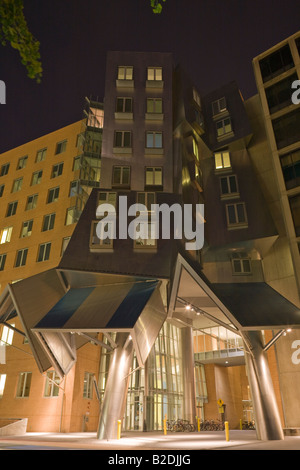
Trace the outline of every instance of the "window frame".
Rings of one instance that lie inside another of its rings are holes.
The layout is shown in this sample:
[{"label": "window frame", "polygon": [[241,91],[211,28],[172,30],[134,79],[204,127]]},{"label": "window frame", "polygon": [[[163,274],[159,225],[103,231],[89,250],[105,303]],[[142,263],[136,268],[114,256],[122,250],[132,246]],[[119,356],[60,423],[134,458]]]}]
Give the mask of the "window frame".
[{"label": "window frame", "polygon": [[10,203],[9,201],[7,208],[6,217],[11,217],[15,215],[17,210],[18,205],[18,201],[11,201]]},{"label": "window frame", "polygon": [[65,152],[67,147],[67,139],[64,139],[56,143],[55,155],[57,155]]},{"label": "window frame", "polygon": [[[248,226],[248,220],[245,202],[238,201],[240,202],[230,203],[226,204],[226,211],[227,229],[232,229],[247,228]],[[235,220],[234,222],[230,222],[230,217],[229,210],[230,206],[234,208],[234,212]],[[243,212],[244,220],[240,221],[239,219],[238,206],[244,207],[243,208]]]},{"label": "window frame", "polygon": [[43,242],[45,243],[41,243],[38,248],[37,258],[37,262],[42,262],[47,261],[50,259],[51,247],[51,242]]},{"label": "window frame", "polygon": [[[16,398],[28,398],[30,394],[31,383],[32,379],[32,372],[26,371],[28,372],[20,372],[18,378],[17,388],[16,391]],[[25,377],[24,382],[23,380],[23,376]]]},{"label": "window frame", "polygon": [[15,260],[14,267],[22,267],[26,265],[27,258],[28,254],[28,248],[23,248],[18,250],[17,249]]}]

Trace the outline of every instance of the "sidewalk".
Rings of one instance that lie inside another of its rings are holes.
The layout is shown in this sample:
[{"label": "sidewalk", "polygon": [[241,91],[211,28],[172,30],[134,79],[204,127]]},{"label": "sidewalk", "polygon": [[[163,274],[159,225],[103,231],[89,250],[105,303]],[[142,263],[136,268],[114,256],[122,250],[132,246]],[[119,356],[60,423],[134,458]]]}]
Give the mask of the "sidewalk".
[{"label": "sidewalk", "polygon": [[117,440],[98,440],[95,433],[27,433],[23,436],[5,436],[0,437],[0,450],[85,450],[128,451],[143,451],[147,450],[166,451],[169,453],[180,451],[187,452],[201,450],[300,450],[300,436],[285,437],[285,440],[275,441],[261,441],[257,439],[255,431],[245,431],[231,430],[229,434],[229,441],[226,440],[224,431],[213,432],[187,433],[169,433],[165,435],[161,432],[127,432],[122,434],[121,439]]}]

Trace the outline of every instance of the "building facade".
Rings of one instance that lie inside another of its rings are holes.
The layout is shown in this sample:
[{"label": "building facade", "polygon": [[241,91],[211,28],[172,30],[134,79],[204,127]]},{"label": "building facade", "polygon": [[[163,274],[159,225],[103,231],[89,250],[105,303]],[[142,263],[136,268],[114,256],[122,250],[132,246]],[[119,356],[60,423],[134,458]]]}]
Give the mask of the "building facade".
[{"label": "building facade", "polygon": [[[297,212],[297,171],[299,107],[291,102],[291,83],[299,77],[299,33],[253,60],[259,94],[245,101],[234,81],[202,97],[180,67],[174,67],[171,53],[109,52],[107,58],[104,107],[88,100],[85,119],[1,156],[1,175],[6,205],[1,239],[3,275],[0,316],[3,327],[2,342],[9,344],[13,330],[15,343],[6,347],[6,364],[0,365],[1,393],[0,416],[30,417],[28,430],[74,431],[98,429],[98,438],[115,436],[117,419],[122,419],[124,430],[162,430],[165,415],[170,419],[183,418],[195,424],[195,418],[224,419],[216,403],[222,398],[226,417],[232,428],[238,427],[241,420],[255,419],[261,438],[282,438],[282,428],[299,427],[300,414],[293,412],[298,381],[297,359],[299,316]],[[205,205],[202,247],[189,249],[197,234],[195,226],[179,238],[176,208],[192,207],[191,220],[197,222],[197,205]],[[35,194],[44,204],[29,209],[36,213],[28,219],[25,201]],[[153,219],[153,204],[171,209]],[[168,236],[162,236],[162,227],[168,216]],[[46,148],[48,159],[34,160]],[[32,192],[34,187],[43,181],[42,191]],[[22,195],[22,210],[16,195],[20,190]],[[129,237],[129,227],[135,226],[134,237]],[[30,399],[40,404],[34,411]],[[64,198],[57,200],[57,187]],[[52,202],[58,210],[47,210]],[[128,210],[138,204],[136,213]],[[22,346],[23,336],[29,343]]]}]

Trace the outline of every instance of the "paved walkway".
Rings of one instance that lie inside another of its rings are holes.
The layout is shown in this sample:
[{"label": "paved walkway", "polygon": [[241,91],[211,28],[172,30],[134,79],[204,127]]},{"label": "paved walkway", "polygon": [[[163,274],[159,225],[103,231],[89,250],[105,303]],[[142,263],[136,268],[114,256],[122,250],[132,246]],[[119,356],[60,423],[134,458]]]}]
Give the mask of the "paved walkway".
[{"label": "paved walkway", "polygon": [[201,450],[300,450],[300,436],[287,437],[283,440],[277,441],[261,441],[257,439],[255,431],[241,431],[231,430],[229,434],[229,441],[226,441],[225,432],[221,431],[217,432],[183,433],[169,433],[165,435],[161,432],[131,432],[123,433],[120,440],[98,440],[95,433],[27,433],[23,436],[0,436],[0,450],[97,450],[108,451],[105,455],[115,456],[117,451],[126,451],[155,451],[173,453],[180,452],[182,455],[188,453],[192,454],[196,451]]}]

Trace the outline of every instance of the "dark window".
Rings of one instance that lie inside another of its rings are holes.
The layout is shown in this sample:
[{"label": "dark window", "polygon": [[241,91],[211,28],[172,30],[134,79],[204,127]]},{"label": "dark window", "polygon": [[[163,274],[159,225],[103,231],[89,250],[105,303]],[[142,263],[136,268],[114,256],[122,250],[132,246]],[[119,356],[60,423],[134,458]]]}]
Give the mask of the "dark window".
[{"label": "dark window", "polygon": [[285,79],[266,89],[266,96],[268,103],[270,113],[273,113],[291,104],[291,88],[293,81],[298,79],[297,73],[292,75]]},{"label": "dark window", "polygon": [[8,204],[7,213],[6,215],[7,217],[15,215],[16,213],[18,202],[19,201],[16,201],[12,202]]},{"label": "dark window", "polygon": [[291,210],[295,228],[296,236],[300,236],[300,196],[294,196],[289,199],[290,205]]},{"label": "dark window", "polygon": [[0,186],[0,197],[2,197],[5,185],[3,184],[1,185]]},{"label": "dark window", "polygon": [[63,162],[57,164],[52,167],[52,171],[51,178],[54,178],[61,175],[63,171]]},{"label": "dark window", "polygon": [[59,187],[55,187],[50,189],[48,195],[47,203],[57,202],[58,201],[59,193]]},{"label": "dark window", "polygon": [[115,147],[123,147],[130,148],[131,146],[131,132],[129,131],[116,131],[115,134]]},{"label": "dark window", "polygon": [[300,118],[300,108],[294,111],[280,117],[280,118],[276,119],[272,122],[273,126],[274,133],[278,149],[285,147],[294,143],[300,140],[300,124],[299,126]]},{"label": "dark window", "polygon": [[58,154],[63,153],[66,149],[67,144],[67,140],[63,140],[65,141],[58,142],[56,148],[56,152],[54,153]]},{"label": "dark window", "polygon": [[38,256],[37,261],[39,262],[49,260],[51,247],[51,243],[49,242],[47,243],[41,244],[39,247]]},{"label": "dark window", "polygon": [[49,214],[44,217],[44,218],[43,224],[42,231],[46,231],[50,230],[54,228],[55,217],[55,213],[51,214]]},{"label": "dark window", "polygon": [[3,165],[2,164],[0,172],[0,176],[4,176],[8,174],[10,164],[8,163]]},{"label": "dark window", "polygon": [[286,185],[286,189],[290,189],[296,187],[300,185],[300,148],[296,150],[280,157],[284,180]]},{"label": "dark window", "polygon": [[0,257],[0,271],[3,271],[5,266],[6,258],[7,255],[5,254],[1,254]]},{"label": "dark window", "polygon": [[294,66],[294,64],[289,45],[286,45],[279,50],[275,52],[263,59],[259,62],[262,76],[264,82],[269,80]]},{"label": "dark window", "polygon": [[124,166],[115,166],[113,169],[113,184],[116,185],[124,185],[128,186],[130,183],[130,167],[128,166],[122,167]]},{"label": "dark window", "polygon": [[298,51],[300,57],[300,37],[298,37],[295,42],[296,42],[296,44]]},{"label": "dark window", "polygon": [[22,249],[17,251],[17,254],[15,263],[15,267],[17,267],[24,266],[26,263],[28,251],[27,247],[26,249]]},{"label": "dark window", "polygon": [[116,112],[120,112],[131,113],[132,111],[132,98],[123,97],[119,97],[117,98],[116,107]]},{"label": "dark window", "polygon": [[33,195],[32,195],[28,197],[27,201],[26,210],[34,209],[35,208],[37,204],[38,196],[37,194]]}]

